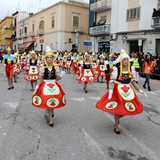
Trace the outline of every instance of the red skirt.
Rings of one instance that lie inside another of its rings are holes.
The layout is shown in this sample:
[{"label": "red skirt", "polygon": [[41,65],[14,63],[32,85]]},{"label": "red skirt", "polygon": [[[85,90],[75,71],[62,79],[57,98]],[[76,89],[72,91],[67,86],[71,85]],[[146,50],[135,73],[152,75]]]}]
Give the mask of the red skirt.
[{"label": "red skirt", "polygon": [[115,84],[114,91],[113,89],[113,94],[111,99],[108,99],[108,96],[109,92],[108,90],[104,96],[97,102],[96,107],[101,110],[114,114],[119,115],[133,115],[140,114],[143,110],[143,106],[136,95],[132,88],[131,88],[129,84],[128,85],[120,84]]},{"label": "red skirt", "polygon": [[41,83],[43,84],[41,84],[36,92],[32,97],[32,105],[35,107],[42,109],[47,109],[47,110],[60,108],[66,105],[66,96],[64,92],[59,84],[53,80],[46,80]]},{"label": "red skirt", "polygon": [[110,80],[110,74],[106,74],[105,76],[105,80]]},{"label": "red skirt", "polygon": [[38,67],[36,66],[30,66],[29,69],[29,71],[27,71],[25,77],[23,78],[27,81],[35,81],[39,79]]},{"label": "red skirt", "polygon": [[96,69],[96,70],[98,73],[97,72],[98,76],[105,76],[105,74],[104,65],[99,65]]},{"label": "red skirt", "polygon": [[91,69],[82,69],[82,74],[77,78],[75,79],[79,82],[92,82],[97,80],[97,75],[96,77]]}]

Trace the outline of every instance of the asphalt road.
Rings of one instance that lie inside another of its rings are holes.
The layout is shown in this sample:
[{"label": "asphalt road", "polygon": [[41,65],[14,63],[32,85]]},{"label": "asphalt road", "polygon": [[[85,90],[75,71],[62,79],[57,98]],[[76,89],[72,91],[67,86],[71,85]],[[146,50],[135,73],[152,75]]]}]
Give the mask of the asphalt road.
[{"label": "asphalt road", "polygon": [[[67,105],[60,109],[55,110],[54,124],[53,128],[49,127],[47,123],[48,118],[46,110],[37,109],[31,105],[31,97],[33,92],[30,89],[30,83],[23,80],[24,72],[21,72],[19,76],[18,82],[14,84],[15,89],[7,91],[8,87],[4,72],[4,66],[0,63],[0,160],[160,160],[160,135],[160,81],[151,80],[151,92],[146,91],[148,98],[141,96],[143,95],[138,94],[139,99],[143,104],[145,109],[143,113],[139,115],[122,118],[120,123],[121,135],[116,135],[113,130],[114,128],[114,121],[112,115],[99,110],[94,106],[99,99],[106,91],[106,87],[105,83],[97,83],[99,82],[90,83],[88,87],[88,93],[84,93],[83,84],[76,81],[71,74],[65,74],[64,78],[60,82],[60,83],[67,95]],[[140,77],[139,84],[142,87],[144,79]]]}]

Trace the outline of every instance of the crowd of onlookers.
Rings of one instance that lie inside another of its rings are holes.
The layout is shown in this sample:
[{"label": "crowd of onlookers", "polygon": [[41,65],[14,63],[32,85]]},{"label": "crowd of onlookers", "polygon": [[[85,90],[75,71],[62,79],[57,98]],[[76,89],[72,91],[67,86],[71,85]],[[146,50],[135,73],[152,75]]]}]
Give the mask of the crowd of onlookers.
[{"label": "crowd of onlookers", "polygon": [[102,20],[100,20],[96,23],[97,22],[94,22],[92,27],[103,25],[109,25],[109,23],[105,20],[106,21]]},{"label": "crowd of onlookers", "polygon": [[160,75],[160,55],[158,53],[154,53],[153,56],[151,53],[147,52],[147,54],[144,54],[144,52],[139,52],[141,53],[135,52],[137,53],[132,52],[130,55],[131,59],[132,58],[138,57],[138,61],[140,65],[140,74],[142,74],[144,60],[148,61],[147,56],[150,55],[150,58],[152,62],[153,60],[154,67],[152,69],[152,78],[154,78],[158,75]]}]

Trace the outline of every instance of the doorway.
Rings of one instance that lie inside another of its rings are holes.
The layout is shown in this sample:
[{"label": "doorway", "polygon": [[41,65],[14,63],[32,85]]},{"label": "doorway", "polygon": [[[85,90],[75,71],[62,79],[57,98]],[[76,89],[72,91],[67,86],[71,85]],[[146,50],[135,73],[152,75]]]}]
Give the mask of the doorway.
[{"label": "doorway", "polygon": [[142,42],[142,46],[138,46],[138,40],[136,41],[131,41],[130,44],[130,53],[135,52],[143,51],[143,40]]}]

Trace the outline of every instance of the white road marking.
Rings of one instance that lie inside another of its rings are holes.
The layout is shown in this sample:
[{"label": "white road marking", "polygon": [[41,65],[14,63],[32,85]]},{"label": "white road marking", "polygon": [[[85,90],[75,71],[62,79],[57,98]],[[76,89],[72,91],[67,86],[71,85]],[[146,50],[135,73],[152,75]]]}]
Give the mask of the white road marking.
[{"label": "white road marking", "polygon": [[96,100],[96,101],[100,100],[101,97],[97,96],[99,97],[87,97],[90,99]]},{"label": "white road marking", "polygon": [[[96,153],[98,150],[99,154],[106,156],[105,155],[105,154],[100,147],[98,143],[94,138],[90,136],[88,132],[85,132],[87,131],[83,128],[82,127],[81,131],[85,138],[87,142],[87,143],[90,147],[91,148],[93,153]],[[108,157],[107,158],[108,160]]]},{"label": "white road marking", "polygon": [[159,94],[152,92],[145,92],[145,93],[149,94],[147,93],[157,95]]},{"label": "white road marking", "polygon": [[[127,129],[122,126],[121,125],[121,130],[135,143],[139,146],[141,147],[139,148],[142,148],[144,152],[150,156],[152,160],[160,160],[160,157],[156,157],[158,156],[149,148],[138,139],[131,134]],[[104,112],[105,116],[107,116],[114,124],[113,116],[109,114]]]},{"label": "white road marking", "polygon": [[75,101],[82,102],[86,99],[84,98],[70,98],[70,99]]},{"label": "white road marking", "polygon": [[19,103],[17,102],[6,102],[3,104],[14,109],[16,109]]}]

